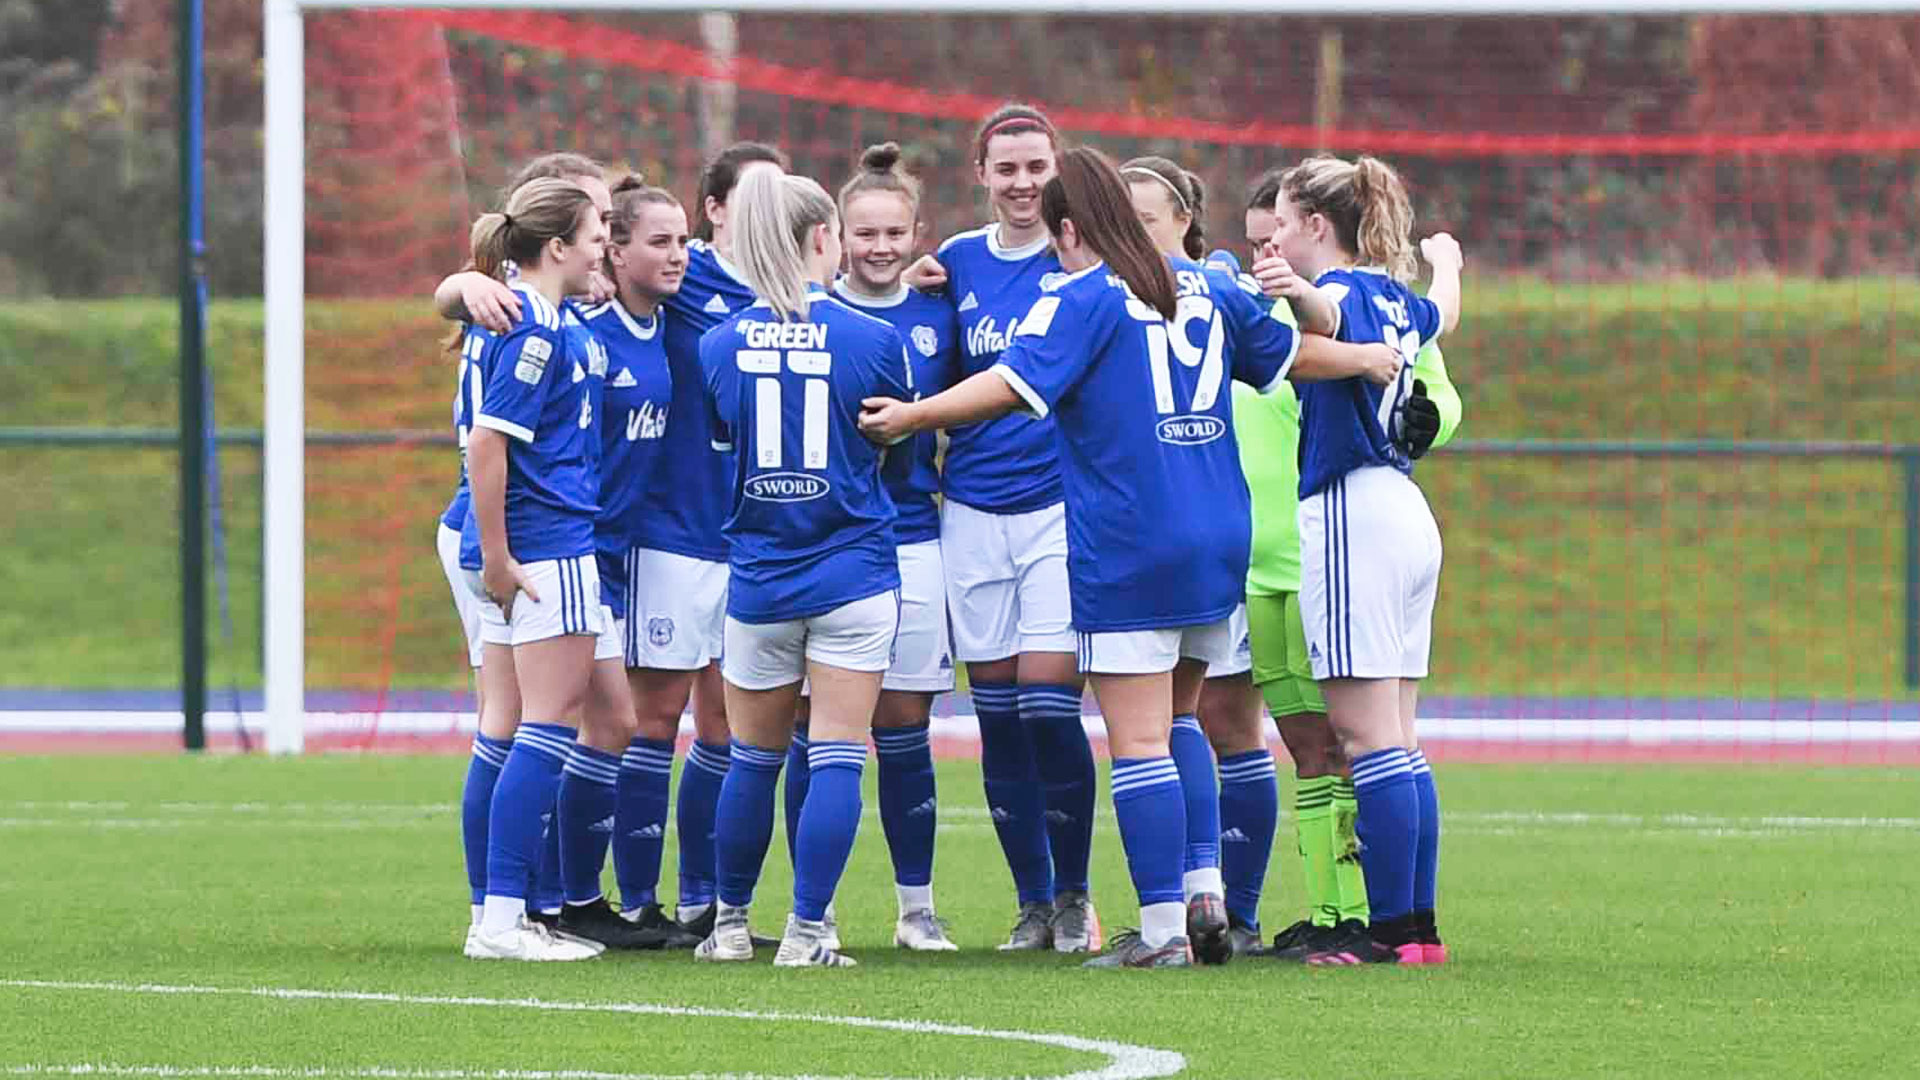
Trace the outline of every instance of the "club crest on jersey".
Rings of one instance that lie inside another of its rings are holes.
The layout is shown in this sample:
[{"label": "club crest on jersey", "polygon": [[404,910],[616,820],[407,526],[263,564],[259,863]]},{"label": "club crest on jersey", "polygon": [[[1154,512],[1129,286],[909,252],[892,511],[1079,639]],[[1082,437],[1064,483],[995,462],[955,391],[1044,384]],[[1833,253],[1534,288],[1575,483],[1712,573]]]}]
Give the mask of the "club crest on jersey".
[{"label": "club crest on jersey", "polygon": [[522,342],[515,365],[514,371],[516,379],[530,385],[537,385],[541,380],[548,362],[552,354],[552,344],[545,339],[538,337],[528,337]]},{"label": "club crest on jersey", "polygon": [[1226,423],[1217,417],[1195,414],[1169,417],[1160,421],[1156,426],[1156,435],[1164,444],[1187,446],[1201,445],[1219,439],[1226,431]]},{"label": "club crest on jersey", "polygon": [[662,617],[649,618],[647,624],[648,642],[655,647],[665,647],[671,644],[674,638],[675,626],[672,618]]},{"label": "club crest on jersey", "polygon": [[925,357],[933,357],[936,353],[938,346],[937,334],[933,327],[925,325],[918,325],[913,328],[910,335],[912,343],[917,350]]},{"label": "club crest on jersey", "polygon": [[784,503],[796,503],[822,498],[830,492],[832,485],[823,477],[799,472],[772,472],[749,478],[745,483],[744,490],[746,497],[765,502]]}]

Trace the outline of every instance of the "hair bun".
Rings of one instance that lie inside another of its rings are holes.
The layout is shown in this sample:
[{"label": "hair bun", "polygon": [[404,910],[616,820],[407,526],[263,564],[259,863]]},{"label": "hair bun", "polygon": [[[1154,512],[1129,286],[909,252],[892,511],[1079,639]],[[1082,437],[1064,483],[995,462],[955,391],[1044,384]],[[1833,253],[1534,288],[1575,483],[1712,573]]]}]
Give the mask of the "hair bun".
[{"label": "hair bun", "polygon": [[898,143],[891,141],[869,147],[861,154],[860,165],[865,171],[883,173],[892,171],[900,162],[902,155],[901,149]]},{"label": "hair bun", "polygon": [[627,191],[644,189],[649,186],[643,175],[636,172],[629,172],[611,188],[611,193],[616,194]]}]

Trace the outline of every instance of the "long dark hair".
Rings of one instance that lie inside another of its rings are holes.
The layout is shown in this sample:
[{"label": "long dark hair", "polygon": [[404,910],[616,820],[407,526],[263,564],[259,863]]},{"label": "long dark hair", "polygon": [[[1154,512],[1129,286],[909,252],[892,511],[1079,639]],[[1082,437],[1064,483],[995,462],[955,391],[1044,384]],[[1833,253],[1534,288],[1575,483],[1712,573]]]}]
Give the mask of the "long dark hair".
[{"label": "long dark hair", "polygon": [[712,240],[713,227],[706,210],[707,199],[711,198],[723,205],[727,203],[744,167],[757,162],[770,162],[784,170],[789,167],[788,158],[781,150],[766,144],[748,141],[735,143],[721,152],[702,171],[696,203],[697,218],[694,235],[703,240]]},{"label": "long dark hair", "polygon": [[1111,159],[1094,148],[1073,147],[1060,155],[1057,174],[1041,190],[1041,213],[1051,235],[1057,239],[1062,235],[1062,222],[1071,219],[1080,241],[1105,261],[1109,268],[1126,282],[1135,297],[1171,319],[1176,315],[1177,288],[1168,260],[1158,251],[1133,209],[1128,188]]}]

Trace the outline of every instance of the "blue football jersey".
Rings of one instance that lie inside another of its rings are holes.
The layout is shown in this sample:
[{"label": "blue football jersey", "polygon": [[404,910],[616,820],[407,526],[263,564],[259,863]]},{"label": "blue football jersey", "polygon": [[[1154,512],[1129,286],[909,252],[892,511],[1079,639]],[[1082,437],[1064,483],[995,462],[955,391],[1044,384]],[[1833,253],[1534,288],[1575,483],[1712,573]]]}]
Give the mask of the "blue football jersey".
[{"label": "blue football jersey", "polygon": [[480,377],[479,359],[490,335],[483,329],[469,325],[463,335],[453,405],[453,426],[460,457],[458,482],[454,493],[440,520],[443,525],[457,531],[464,531],[470,514],[470,490],[466,457],[469,438],[472,426],[467,388],[469,379]]},{"label": "blue football jersey", "polygon": [[672,382],[665,351],[663,326],[666,316],[658,310],[646,320],[636,318],[616,299],[585,312],[587,326],[593,331],[594,345],[605,357],[601,418],[599,510],[595,540],[602,557],[602,597],[618,616],[624,616],[627,587],[625,558],[640,530],[644,512],[644,498],[663,459],[662,451],[671,404]]},{"label": "blue football jersey", "polygon": [[[882,300],[861,296],[844,287],[844,280],[835,287],[836,296],[849,306],[891,324],[904,340],[910,358],[914,391],[923,398],[940,392],[959,382],[958,325],[952,305],[945,300],[919,293],[902,285],[894,296]],[[936,497],[942,485],[937,463],[938,439],[934,432],[923,432],[890,449],[881,475],[896,508],[895,537],[900,545],[938,540],[940,530]]]},{"label": "blue football jersey", "polygon": [[1251,506],[1233,432],[1230,381],[1236,379],[1267,391],[1279,385],[1298,347],[1293,328],[1274,318],[1225,274],[1173,258],[1180,299],[1173,321],[1142,302],[1103,264],[1074,274],[1021,319],[1019,335],[995,367],[1033,411],[1054,416],[1060,435],[1074,627],[1081,632],[1111,632],[1199,625],[1227,618],[1243,597],[1250,548]]},{"label": "blue football jersey", "polygon": [[724,526],[730,546],[729,615],[742,622],[764,623],[806,618],[899,587],[892,504],[878,473],[885,451],[866,440],[856,426],[863,398],[877,396],[911,400],[911,371],[900,336],[893,328],[816,291],[804,321],[783,322],[766,305],[755,304],[703,338],[702,359],[714,446],[735,452],[731,515]]},{"label": "blue football jersey", "polygon": [[1399,349],[1405,362],[1395,383],[1382,387],[1359,377],[1330,381],[1304,382],[1295,387],[1301,406],[1302,451],[1300,496],[1305,499],[1351,471],[1370,466],[1389,466],[1411,475],[1413,462],[1394,443],[1402,405],[1411,392],[1414,362],[1420,350],[1439,335],[1440,317],[1438,306],[1378,269],[1335,269],[1320,275],[1315,284],[1335,302],[1338,319],[1336,340],[1361,344],[1383,342]]},{"label": "blue football jersey", "polygon": [[[997,225],[954,235],[939,247],[938,258],[947,271],[946,298],[954,307],[962,336],[961,379],[990,368],[1015,338],[1021,320],[1048,287],[1067,277],[1045,237],[1022,249],[1002,249],[996,240]],[[1027,512],[1060,502],[1063,496],[1053,422],[1014,415],[951,430],[943,480],[946,497],[982,511],[1006,514]]]},{"label": "blue football jersey", "polygon": [[[516,286],[523,312],[511,332],[497,336],[475,328],[469,334],[482,335],[477,379],[470,375],[463,387],[473,425],[497,430],[509,437],[505,512],[509,552],[521,563],[591,554],[597,512],[599,435],[583,325],[573,332],[563,327],[563,313],[530,288]],[[481,556],[477,523],[469,512],[470,529],[463,529],[462,566],[480,570]]]},{"label": "blue football jersey", "polygon": [[672,397],[660,462],[639,509],[635,545],[709,561],[726,561],[728,551],[722,528],[729,512],[728,490],[732,480],[730,461],[713,450],[707,428],[700,354],[700,336],[753,302],[754,295],[732,266],[705,241],[690,242],[688,265],[679,292],[665,300],[664,342],[672,383]]}]

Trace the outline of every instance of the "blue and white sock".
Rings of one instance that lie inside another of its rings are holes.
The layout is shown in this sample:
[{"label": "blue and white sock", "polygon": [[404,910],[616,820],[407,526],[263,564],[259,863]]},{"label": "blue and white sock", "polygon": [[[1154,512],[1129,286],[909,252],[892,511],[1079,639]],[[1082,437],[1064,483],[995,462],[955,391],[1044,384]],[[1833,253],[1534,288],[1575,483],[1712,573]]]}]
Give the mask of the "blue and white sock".
[{"label": "blue and white sock", "polygon": [[1420,816],[1411,905],[1414,912],[1432,913],[1436,907],[1437,878],[1440,838],[1440,814],[1435,783],[1432,772],[1423,751],[1416,749],[1407,752],[1420,812]]},{"label": "blue and white sock", "polygon": [[794,915],[809,922],[823,920],[856,839],[862,808],[861,783],[866,754],[865,741],[812,740],[809,749],[810,786],[801,815],[794,872]]},{"label": "blue and white sock", "polygon": [[603,894],[601,879],[615,827],[620,759],[615,755],[577,742],[563,770],[558,799],[558,822],[561,874],[565,903],[586,904],[599,900]]},{"label": "blue and white sock", "polygon": [[797,865],[797,840],[801,813],[808,790],[809,779],[807,727],[797,725],[788,749],[783,789],[784,826],[791,865]]},{"label": "blue and white sock", "polygon": [[[1184,927],[1183,856],[1186,840],[1185,803],[1178,769],[1171,757],[1115,758],[1112,769],[1112,796],[1130,872],[1141,908],[1141,935],[1149,947],[1163,946]],[[1170,911],[1177,914],[1179,920],[1169,923]]]},{"label": "blue and white sock", "polygon": [[1045,800],[1036,769],[1034,750],[1026,728],[1021,723],[1015,685],[975,683],[970,686],[980,730],[983,785],[990,814],[1021,903],[1051,903],[1054,895],[1052,863],[1045,818]]},{"label": "blue and white sock", "polygon": [[927,726],[872,731],[878,764],[878,793],[881,821],[891,855],[897,888],[930,887],[936,836],[937,814],[936,781]]},{"label": "blue and white sock", "polygon": [[1258,911],[1277,826],[1279,793],[1273,757],[1265,748],[1222,757],[1219,762],[1220,786],[1219,802],[1221,826],[1220,863],[1228,913],[1249,927],[1259,928]]},{"label": "blue and white sock", "polygon": [[1400,918],[1412,911],[1420,816],[1419,800],[1406,750],[1393,746],[1352,760],[1352,777],[1357,806],[1356,828],[1372,923],[1378,925]]},{"label": "blue and white sock", "polygon": [[462,837],[472,905],[483,905],[487,889],[488,829],[494,790],[512,745],[510,740],[498,740],[476,733],[462,794]]},{"label": "blue and white sock", "polygon": [[616,788],[615,834],[613,841],[613,858],[622,909],[630,911],[655,902],[663,851],[665,826],[669,809],[671,774],[674,749],[672,741],[634,737],[621,757]]},{"label": "blue and white sock", "polygon": [[1043,786],[1048,844],[1051,855],[1054,893],[1088,890],[1090,857],[1097,795],[1097,770],[1081,716],[1081,690],[1073,685],[1019,685],[1018,711],[1032,747],[1036,769]]},{"label": "blue and white sock", "polygon": [[1219,865],[1220,821],[1219,793],[1211,747],[1196,718],[1189,713],[1173,717],[1169,743],[1171,756],[1178,770],[1183,795],[1186,818],[1183,889],[1185,900],[1203,892],[1221,896],[1224,891]]},{"label": "blue and white sock", "polygon": [[496,784],[489,817],[488,876],[482,923],[485,933],[499,934],[511,931],[525,911],[528,887],[540,856],[541,838],[552,815],[563,766],[577,737],[573,728],[553,723],[521,723]]},{"label": "blue and white sock", "polygon": [[677,808],[678,870],[678,904],[681,909],[695,909],[712,903],[715,893],[716,867],[715,854],[716,806],[729,770],[730,748],[696,741],[690,747],[682,770]]},{"label": "blue and white sock", "polygon": [[718,813],[712,847],[716,854],[718,873],[717,895],[722,903],[742,908],[750,904],[773,832],[775,791],[785,757],[784,752],[750,745],[734,740],[731,744],[731,764],[720,787]]}]

